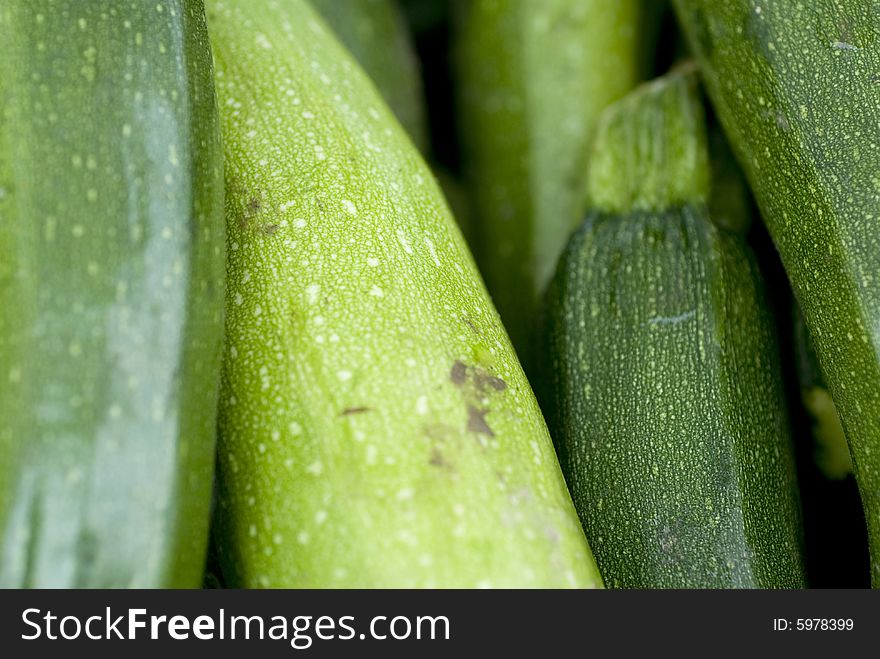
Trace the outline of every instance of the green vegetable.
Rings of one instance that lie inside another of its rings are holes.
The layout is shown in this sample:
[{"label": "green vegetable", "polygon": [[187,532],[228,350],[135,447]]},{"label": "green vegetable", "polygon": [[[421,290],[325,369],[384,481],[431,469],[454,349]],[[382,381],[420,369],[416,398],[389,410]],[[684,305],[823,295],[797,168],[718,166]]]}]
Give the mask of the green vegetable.
[{"label": "green vegetable", "polygon": [[880,587],[880,285],[880,240],[877,232],[880,144],[875,138],[880,117],[880,88],[877,83],[880,66],[880,15],[873,0],[808,3],[769,3],[741,0],[720,3],[707,0],[676,0],[677,11],[704,74],[708,92],[746,174],[789,277],[815,345],[816,353],[847,437],[868,525],[873,584]]},{"label": "green vegetable", "polygon": [[705,210],[709,187],[705,128],[693,70],[682,70],[638,89],[610,108],[602,117],[590,163],[590,213],[567,247],[548,295],[544,360],[548,368],[547,410],[564,472],[606,584],[628,588],[737,587],[802,587],[806,581],[800,548],[799,507],[777,349],[757,267],[748,247],[738,238],[715,227]]},{"label": "green vegetable", "polygon": [[463,147],[479,238],[477,255],[489,288],[517,350],[529,370],[538,303],[569,234],[581,220],[584,208],[585,162],[596,119],[600,111],[635,85],[642,64],[638,33],[640,0],[600,1],[596,0],[476,0],[465,4],[457,23],[456,62]]},{"label": "green vegetable", "polygon": [[208,530],[223,322],[224,249],[222,156],[212,81],[212,66],[201,2],[164,0],[120,6],[114,1],[5,0],[0,8],[0,258],[0,396],[3,494],[0,536],[0,584],[4,587],[197,587],[201,582]]},{"label": "green vegetable", "polygon": [[418,62],[403,13],[395,0],[310,0],[312,5],[329,25],[339,39],[370,77],[398,119],[413,139],[420,151],[426,152],[428,144],[427,129]]},{"label": "green vegetable", "polygon": [[227,165],[229,248],[226,348],[220,422],[218,545],[225,581],[232,586],[310,587],[471,586],[596,586],[600,583],[537,404],[432,174],[365,76],[306,3],[215,0],[209,3]]},{"label": "green vegetable", "polygon": [[842,479],[852,473],[852,462],[844,431],[831,396],[817,360],[813,343],[799,308],[793,304],[794,341],[799,384],[802,401],[812,421],[815,444],[814,452],[817,466],[826,477],[832,479]]}]

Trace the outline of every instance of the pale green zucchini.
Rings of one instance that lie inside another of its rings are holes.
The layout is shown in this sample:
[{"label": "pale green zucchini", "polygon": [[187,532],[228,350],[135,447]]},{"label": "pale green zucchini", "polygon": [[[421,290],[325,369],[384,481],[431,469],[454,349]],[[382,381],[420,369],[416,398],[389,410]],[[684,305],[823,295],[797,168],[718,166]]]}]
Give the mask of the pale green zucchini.
[{"label": "pale green zucchini", "polygon": [[478,237],[477,257],[490,291],[519,354],[529,370],[538,301],[552,273],[566,239],[583,216],[587,152],[599,112],[635,85],[642,65],[639,38],[641,0],[476,0],[460,4],[455,56],[463,150]]},{"label": "pale green zucchini", "polygon": [[405,17],[396,0],[310,0],[311,4],[322,16],[346,48],[370,77],[387,103],[422,153],[428,150],[428,137],[419,66]]},{"label": "pale green zucchini", "polygon": [[305,1],[212,0],[208,16],[215,56],[227,169],[229,247],[227,337],[221,405],[218,546],[226,580],[233,586],[302,587],[598,586],[600,580],[565,485],[543,418],[502,326],[431,173],[366,76]]}]

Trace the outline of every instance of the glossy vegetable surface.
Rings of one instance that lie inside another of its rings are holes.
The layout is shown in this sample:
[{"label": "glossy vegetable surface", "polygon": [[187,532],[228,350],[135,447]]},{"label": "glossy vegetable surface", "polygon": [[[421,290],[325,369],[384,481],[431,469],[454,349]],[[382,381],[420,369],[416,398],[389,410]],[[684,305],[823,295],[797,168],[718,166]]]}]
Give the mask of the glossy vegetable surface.
[{"label": "glossy vegetable surface", "polygon": [[641,87],[610,108],[602,117],[590,165],[591,213],[569,242],[548,295],[546,328],[547,410],[567,481],[608,587],[641,588],[804,587],[805,581],[794,465],[772,321],[764,305],[763,286],[751,252],[740,239],[722,231],[711,222],[705,207],[709,186],[705,129],[693,71],[680,71]]},{"label": "glossy vegetable surface", "polygon": [[201,1],[164,1],[140,3],[5,0],[0,8],[0,310],[0,450],[3,488],[0,537],[0,585],[7,587],[196,587],[201,581],[208,530],[223,322],[224,262],[223,176],[210,53]]},{"label": "glossy vegetable surface", "polygon": [[851,0],[847,2],[787,2],[675,0],[678,15],[701,66],[709,94],[747,176],[799,302],[848,441],[868,525],[873,585],[880,586],[880,285],[880,238],[877,231],[877,210],[880,199],[880,143],[875,138],[880,118],[877,72],[880,68],[880,15],[873,0]]},{"label": "glossy vegetable surface", "polygon": [[273,587],[506,586],[598,586],[600,580],[568,494],[541,413],[478,274],[431,173],[364,74],[305,2],[210,1],[209,22],[214,47],[226,154],[230,240],[227,336],[221,418],[219,536],[224,575],[232,585]]}]

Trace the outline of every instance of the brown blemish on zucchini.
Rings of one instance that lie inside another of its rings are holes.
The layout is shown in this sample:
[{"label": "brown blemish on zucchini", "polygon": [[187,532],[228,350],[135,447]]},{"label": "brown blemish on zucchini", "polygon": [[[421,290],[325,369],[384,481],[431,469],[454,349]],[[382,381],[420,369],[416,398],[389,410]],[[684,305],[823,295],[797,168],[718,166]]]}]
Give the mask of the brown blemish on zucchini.
[{"label": "brown blemish on zucchini", "polygon": [[487,372],[477,369],[474,377],[474,381],[478,389],[482,392],[488,387],[496,391],[504,391],[507,387],[507,383],[501,378],[494,376]]},{"label": "brown blemish on zucchini", "polygon": [[485,416],[489,410],[482,410],[472,405],[468,405],[468,417],[467,430],[474,433],[486,435],[493,438],[495,434],[485,420]]},{"label": "brown blemish on zucchini", "polygon": [[450,380],[457,386],[463,385],[466,379],[467,369],[466,365],[459,360],[456,360],[453,365],[450,372]]},{"label": "brown blemish on zucchini", "polygon": [[357,407],[350,407],[345,409],[341,412],[339,416],[348,416],[360,414],[371,411],[371,408],[364,406]]},{"label": "brown blemish on zucchini", "polygon": [[479,328],[470,317],[466,315],[462,315],[460,319],[465,324],[466,324],[473,333],[479,336],[482,334]]},{"label": "brown blemish on zucchini", "polygon": [[448,469],[452,470],[452,465],[447,460],[439,448],[435,447],[431,450],[431,455],[429,459],[429,464],[435,467],[443,469]]}]

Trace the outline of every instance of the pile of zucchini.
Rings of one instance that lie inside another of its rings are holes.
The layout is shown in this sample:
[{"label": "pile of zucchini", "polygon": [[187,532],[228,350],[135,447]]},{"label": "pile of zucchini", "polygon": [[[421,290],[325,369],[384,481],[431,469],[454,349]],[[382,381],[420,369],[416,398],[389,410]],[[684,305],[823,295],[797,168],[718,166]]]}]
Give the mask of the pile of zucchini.
[{"label": "pile of zucchini", "polygon": [[0,587],[491,588],[798,588],[880,584],[880,250],[875,230],[880,206],[880,17],[872,1],[805,3],[763,0],[399,0],[6,0],[0,4],[0,566]]}]

